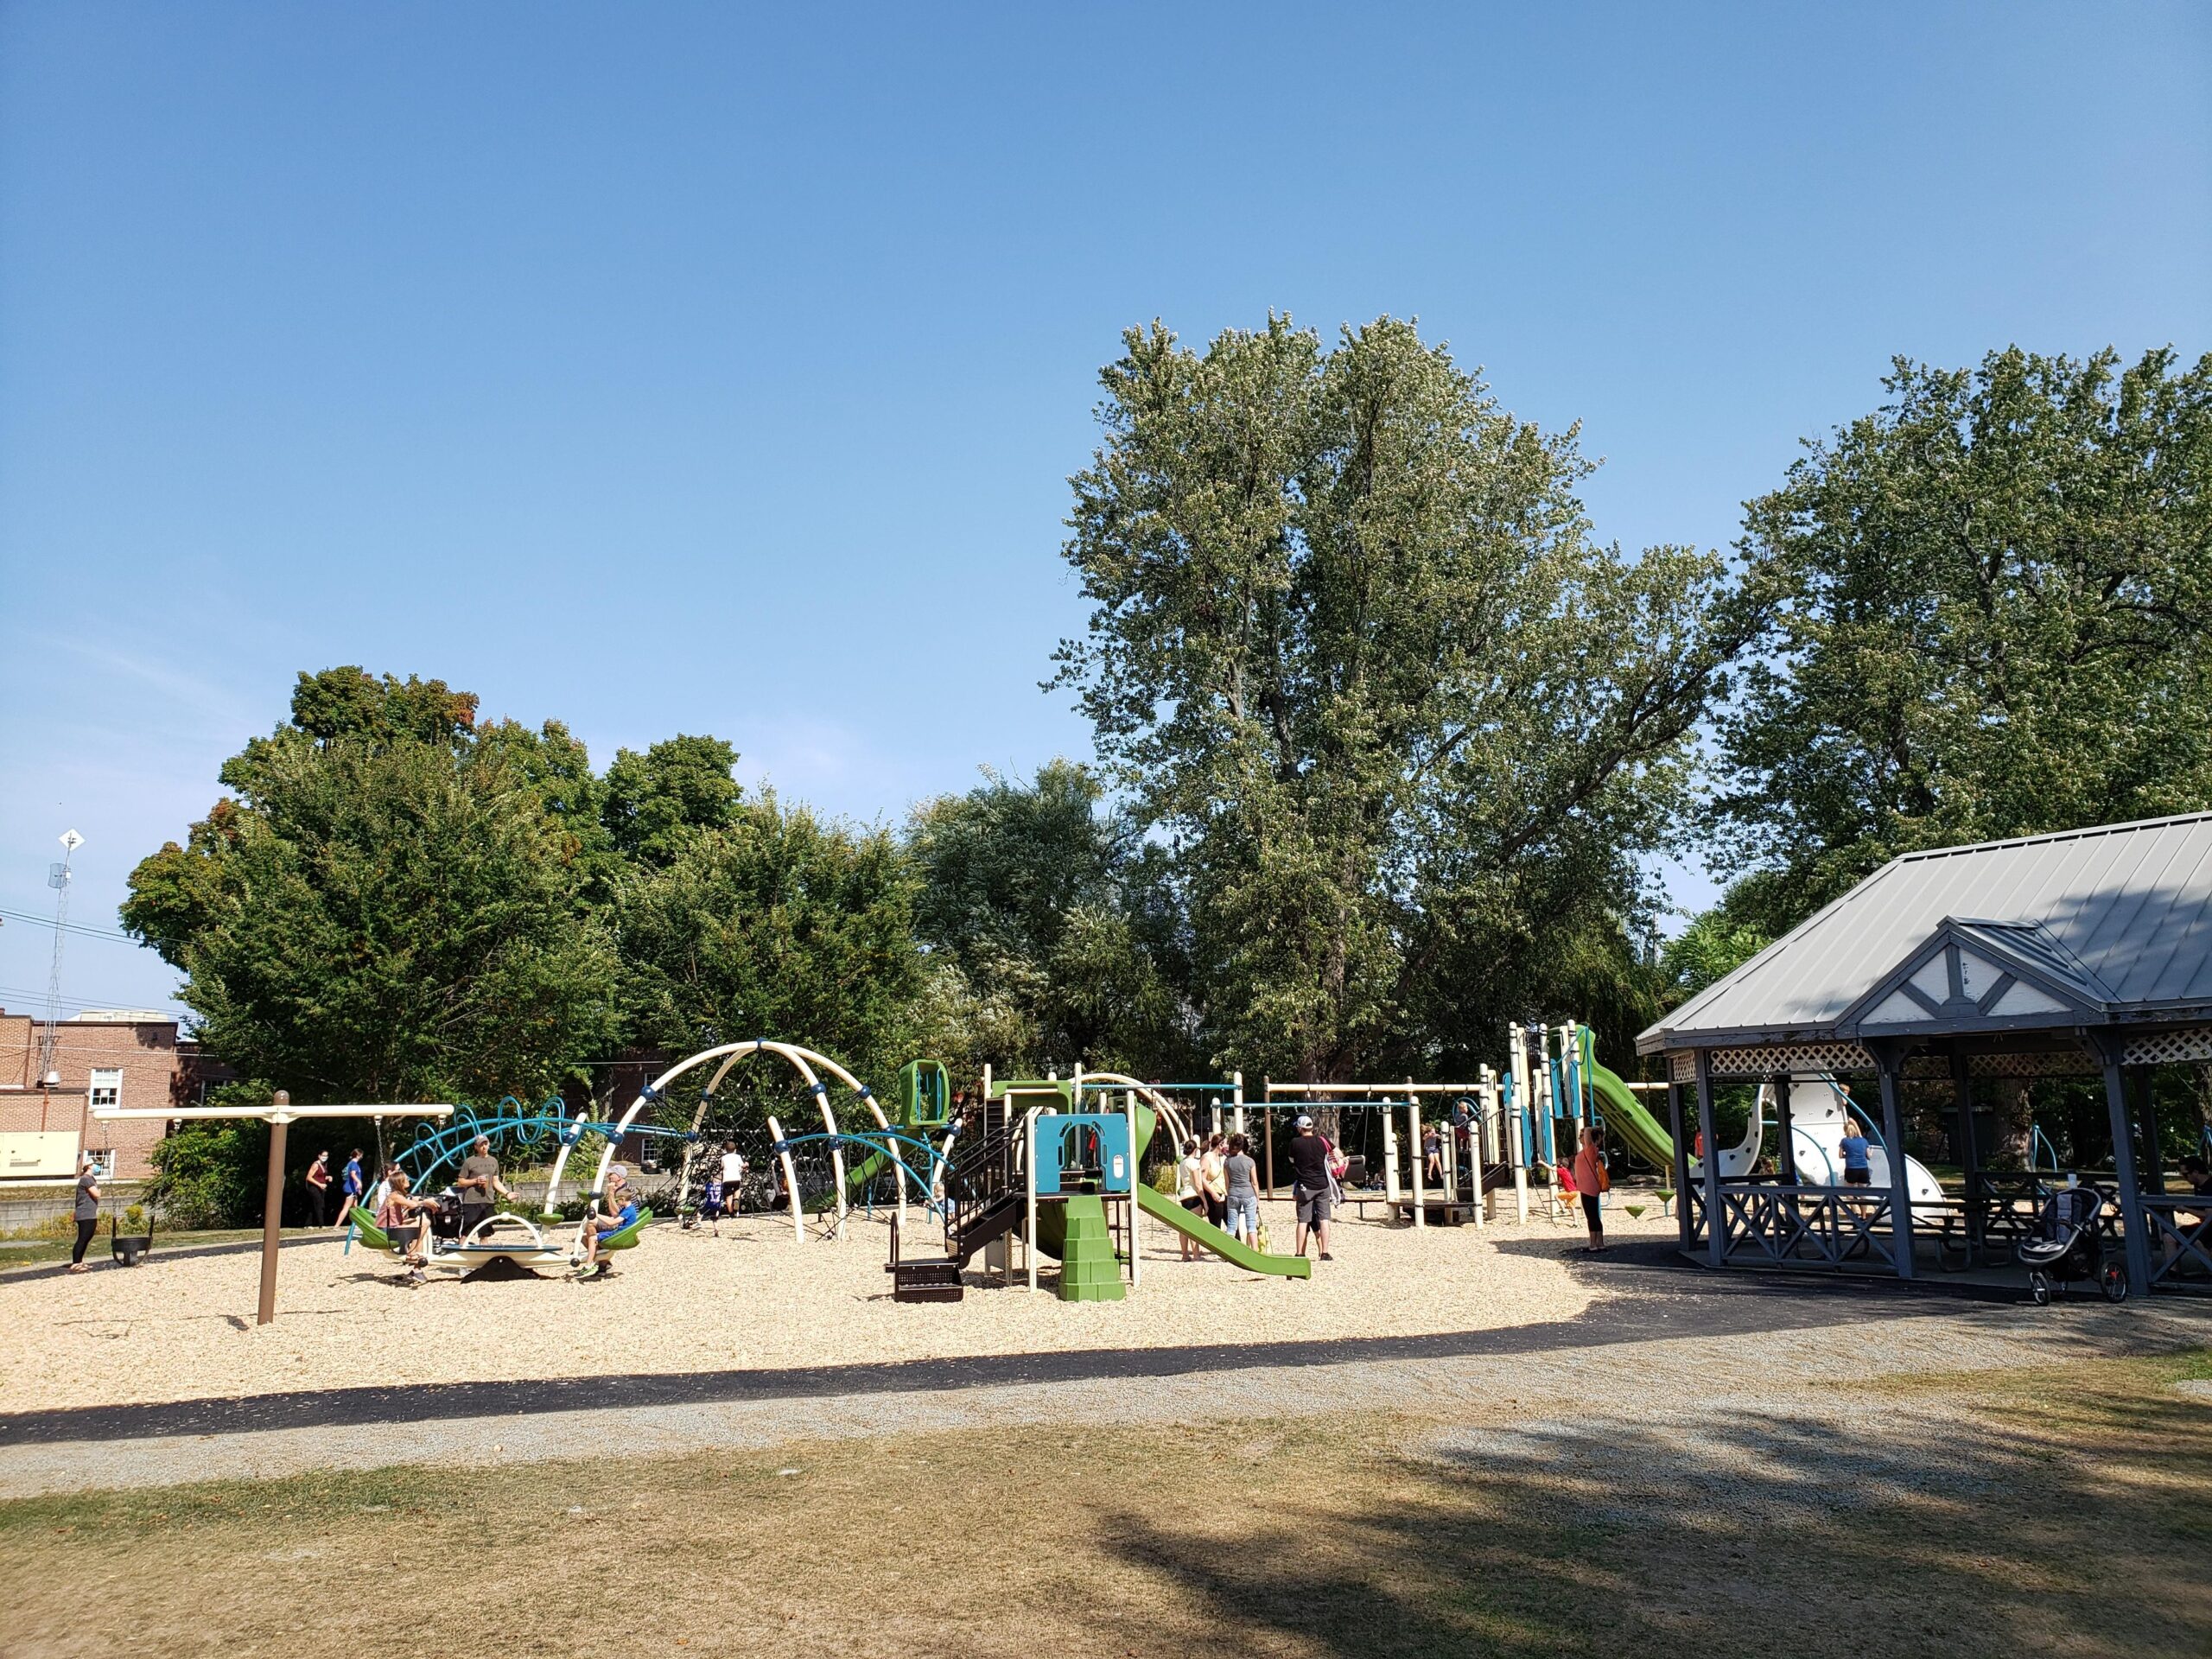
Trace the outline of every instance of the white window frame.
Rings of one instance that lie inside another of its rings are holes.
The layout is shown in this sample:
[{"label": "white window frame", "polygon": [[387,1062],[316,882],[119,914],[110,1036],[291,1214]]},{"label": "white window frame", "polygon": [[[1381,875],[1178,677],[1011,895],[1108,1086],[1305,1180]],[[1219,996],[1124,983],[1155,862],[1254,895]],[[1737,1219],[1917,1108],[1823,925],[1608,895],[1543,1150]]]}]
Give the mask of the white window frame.
[{"label": "white window frame", "polygon": [[[122,1068],[95,1068],[91,1071],[88,1084],[88,1104],[93,1109],[120,1108],[124,1073]],[[109,1095],[108,1098],[103,1098],[104,1090]]]}]

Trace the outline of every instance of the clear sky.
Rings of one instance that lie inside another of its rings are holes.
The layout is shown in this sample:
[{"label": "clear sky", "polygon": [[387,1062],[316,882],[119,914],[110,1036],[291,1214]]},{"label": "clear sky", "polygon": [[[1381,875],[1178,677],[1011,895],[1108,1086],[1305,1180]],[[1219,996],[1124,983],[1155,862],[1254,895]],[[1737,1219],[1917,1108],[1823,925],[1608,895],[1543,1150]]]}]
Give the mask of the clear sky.
[{"label": "clear sky", "polygon": [[[44,913],[55,836],[83,831],[72,919],[109,928],[130,865],[207,810],[220,760],[281,717],[295,672],[343,663],[442,677],[481,694],[487,715],[568,721],[597,760],[680,731],[731,739],[747,777],[857,819],[897,819],[915,798],[1088,747],[1086,728],[1036,686],[1084,611],[1058,552],[1070,474],[1091,449],[1096,373],[1126,326],[1159,317],[1191,340],[1283,310],[1327,332],[1384,313],[1416,316],[1523,418],[1584,425],[1592,513],[1607,539],[1727,543],[1745,498],[1775,485],[1802,439],[1870,409],[1892,353],[1959,365],[2010,341],[2047,351],[2212,347],[2212,10],[2193,5],[830,7],[639,4],[0,4],[0,909]],[[71,1004],[163,1001],[175,979],[149,952],[73,936],[64,983]],[[15,919],[0,927],[0,1005],[41,1004],[50,937]]]}]

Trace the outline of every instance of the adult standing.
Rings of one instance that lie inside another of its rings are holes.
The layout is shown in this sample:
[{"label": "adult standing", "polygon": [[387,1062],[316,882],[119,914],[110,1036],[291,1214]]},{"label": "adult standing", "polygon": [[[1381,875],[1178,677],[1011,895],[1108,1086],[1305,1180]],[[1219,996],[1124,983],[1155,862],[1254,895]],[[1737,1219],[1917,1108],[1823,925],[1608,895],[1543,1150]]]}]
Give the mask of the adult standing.
[{"label": "adult standing", "polygon": [[1224,1161],[1227,1231],[1249,1246],[1257,1248],[1259,1223],[1257,1166],[1255,1161],[1249,1154],[1248,1138],[1242,1134],[1232,1136],[1229,1143],[1229,1154]]},{"label": "adult standing", "polygon": [[1870,1144],[1857,1118],[1847,1116],[1846,1133],[1838,1145],[1844,1164],[1843,1179],[1846,1185],[1864,1186],[1871,1184]]},{"label": "adult standing", "polygon": [[[1205,1209],[1204,1192],[1203,1163],[1199,1141],[1194,1137],[1185,1140],[1183,1156],[1178,1166],[1178,1198],[1185,1211],[1203,1217]],[[1181,1257],[1185,1261],[1198,1259],[1203,1252],[1188,1233],[1178,1230]]]},{"label": "adult standing", "polygon": [[353,1149],[340,1177],[341,1198],[335,1224],[339,1229],[346,1226],[353,1208],[363,1204],[365,1192],[365,1179],[362,1166],[363,1150],[358,1147]]},{"label": "adult standing", "polygon": [[1579,1147],[1573,1162],[1573,1179],[1582,1204],[1589,1239],[1584,1252],[1594,1255],[1605,1248],[1602,1214],[1602,1194],[1610,1188],[1609,1174],[1604,1160],[1602,1131],[1587,1123],[1581,1128]]},{"label": "adult standing", "polygon": [[1332,1147],[1316,1133],[1312,1116],[1300,1115],[1288,1151],[1294,1174],[1294,1196],[1295,1209],[1294,1253],[1304,1255],[1310,1231],[1322,1261],[1333,1260],[1329,1249],[1332,1193]]},{"label": "adult standing", "polygon": [[311,1225],[320,1228],[326,1225],[328,1191],[332,1182],[328,1151],[321,1150],[317,1152],[304,1177]]},{"label": "adult standing", "polygon": [[99,1166],[92,1154],[86,1154],[81,1156],[79,1174],[76,1185],[73,1213],[75,1223],[75,1237],[69,1270],[73,1274],[87,1271],[84,1258],[96,1229],[101,1193],[98,1182]]},{"label": "adult standing", "polygon": [[1225,1168],[1226,1158],[1226,1136],[1217,1131],[1210,1135],[1201,1163],[1201,1182],[1207,1221],[1217,1229],[1225,1229],[1227,1188]]},{"label": "adult standing", "polygon": [[460,1236],[466,1238],[493,1214],[498,1197],[513,1198],[512,1191],[501,1181],[499,1163],[493,1154],[488,1135],[480,1135],[474,1141],[470,1155],[463,1160],[455,1186],[460,1195]]}]

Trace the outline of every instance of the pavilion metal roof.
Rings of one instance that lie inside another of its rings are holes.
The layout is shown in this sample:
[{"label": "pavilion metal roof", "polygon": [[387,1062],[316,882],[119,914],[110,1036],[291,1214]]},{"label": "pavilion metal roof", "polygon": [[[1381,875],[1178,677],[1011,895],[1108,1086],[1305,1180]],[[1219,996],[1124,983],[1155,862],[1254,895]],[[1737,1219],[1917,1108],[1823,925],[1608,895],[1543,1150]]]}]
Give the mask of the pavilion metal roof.
[{"label": "pavilion metal roof", "polygon": [[2044,1027],[2204,1016],[2212,1011],[2212,811],[1904,855],[1639,1035],[1638,1052],[2035,1025]]}]

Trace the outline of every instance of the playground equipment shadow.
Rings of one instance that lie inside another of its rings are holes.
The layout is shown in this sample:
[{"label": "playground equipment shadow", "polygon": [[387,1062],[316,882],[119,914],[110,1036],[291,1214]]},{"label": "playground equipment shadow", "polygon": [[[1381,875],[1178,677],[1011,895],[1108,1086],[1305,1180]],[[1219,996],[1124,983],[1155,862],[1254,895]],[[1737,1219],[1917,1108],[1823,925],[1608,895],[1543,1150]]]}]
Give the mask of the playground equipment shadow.
[{"label": "playground equipment shadow", "polygon": [[[122,1406],[83,1406],[0,1414],[0,1446],[210,1435],[275,1429],[350,1427],[709,1403],[758,1402],[873,1394],[938,1393],[1022,1384],[1168,1378],[1192,1375],[1368,1363],[1534,1355],[1681,1338],[1814,1329],[1848,1320],[1910,1319],[1957,1312],[1951,1299],[1893,1295],[1840,1299],[1831,1287],[1707,1274],[1686,1268],[1640,1286],[1637,1295],[1599,1301],[1572,1319],[1406,1336],[1300,1338],[1160,1347],[1093,1348],[831,1365],[664,1372],[288,1391]],[[1593,1273],[1644,1271],[1624,1256],[1580,1269]],[[1543,1249],[1538,1241],[1505,1241],[1500,1248]]]}]

